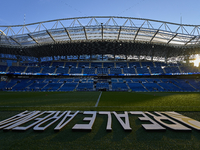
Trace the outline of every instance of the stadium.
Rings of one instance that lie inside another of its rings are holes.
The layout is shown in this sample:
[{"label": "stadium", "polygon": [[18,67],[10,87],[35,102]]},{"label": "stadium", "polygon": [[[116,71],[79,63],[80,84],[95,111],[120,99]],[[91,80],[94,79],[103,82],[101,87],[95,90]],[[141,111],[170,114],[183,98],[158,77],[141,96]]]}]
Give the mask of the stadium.
[{"label": "stadium", "polygon": [[[119,113],[122,111],[180,111],[182,114],[200,121],[199,114],[200,69],[199,65],[200,43],[199,25],[181,24],[150,19],[112,16],[92,16],[88,17],[67,18],[20,25],[0,26],[0,74],[1,78],[0,85],[1,102],[0,107],[1,113],[0,120],[3,120],[23,111],[27,110],[30,111],[36,110],[43,111],[63,111],[67,110],[78,111],[116,111]],[[130,119],[130,124],[135,126],[131,134],[120,129],[116,118],[112,121],[118,125],[113,126],[113,132],[109,133],[104,130],[106,117],[102,116],[98,113],[95,124],[103,124],[100,126],[96,126],[91,133],[85,132],[78,132],[71,131],[73,123],[81,121],[83,117],[80,113],[64,130],[67,133],[72,135],[72,137],[67,137],[67,142],[63,140],[64,136],[61,131],[55,134],[60,139],[55,143],[54,133],[52,133],[53,127],[40,134],[31,130],[26,133],[21,133],[25,136],[30,136],[33,141],[22,138],[14,142],[20,148],[24,149],[34,145],[33,149],[37,149],[45,145],[45,149],[49,148],[53,149],[59,146],[63,149],[67,144],[72,149],[102,149],[105,144],[108,149],[120,149],[124,148],[121,143],[126,144],[125,149],[129,149],[133,146],[129,141],[141,141],[136,145],[139,149],[156,148],[171,148],[170,143],[174,147],[180,148],[186,147],[195,148],[198,144],[196,139],[200,138],[196,131],[192,131],[192,133],[167,130],[166,134],[162,132],[148,133],[142,130],[138,120],[131,116]],[[10,147],[6,138],[14,139],[19,136],[17,131],[13,133],[1,131],[1,134],[6,134],[2,141],[5,149]],[[181,142],[177,145],[172,143],[169,133],[175,137],[174,142]],[[195,138],[191,138],[184,143],[183,141],[194,134]],[[142,143],[144,136],[148,145]],[[161,137],[167,134],[167,138],[162,139]],[[85,143],[90,145],[92,147],[85,147]],[[196,143],[187,145],[191,141]],[[155,139],[150,138],[152,133]],[[39,145],[36,136],[40,139]],[[89,143],[88,141],[93,141],[93,144]],[[117,130],[121,134],[118,136]],[[80,143],[80,148],[76,145]],[[0,125],[0,129],[4,128]],[[155,145],[151,145],[152,141]],[[97,135],[95,138],[93,134]]]},{"label": "stadium", "polygon": [[[199,27],[194,25],[187,25],[137,18],[115,17],[81,17],[79,18],[71,18],[41,22],[26,25],[6,26],[1,26],[1,63],[0,70],[2,80],[7,80],[1,82],[1,90],[22,91],[80,91],[84,90],[89,91],[96,91],[100,90],[111,91],[161,91],[200,91],[198,76],[199,78],[199,67],[195,67],[194,63],[190,63],[191,58],[194,60],[199,53]],[[7,66],[7,60],[12,60],[12,66]],[[153,28],[153,24],[157,24]],[[29,31],[34,29],[34,32]]]}]

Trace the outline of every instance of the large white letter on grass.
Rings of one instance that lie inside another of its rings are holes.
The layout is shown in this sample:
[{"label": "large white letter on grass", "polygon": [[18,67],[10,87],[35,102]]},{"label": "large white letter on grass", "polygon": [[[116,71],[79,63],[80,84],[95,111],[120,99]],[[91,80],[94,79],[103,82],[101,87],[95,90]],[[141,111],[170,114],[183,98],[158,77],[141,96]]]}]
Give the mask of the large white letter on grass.
[{"label": "large white letter on grass", "polygon": [[[57,112],[55,111],[46,111],[42,112],[42,113],[38,115],[33,117],[34,118],[26,119],[22,120],[21,122],[17,123],[17,127],[16,125],[12,130],[26,130],[34,126],[40,122],[46,119],[55,113]],[[33,123],[25,127],[23,126],[19,126],[30,121],[30,120],[34,119],[35,119],[36,122]],[[48,115],[42,118],[36,118],[42,115],[43,114],[44,114],[47,113]]]},{"label": "large white letter on grass", "polygon": [[144,121],[148,121],[152,123],[153,124],[142,124],[143,127],[147,130],[165,130],[165,128],[160,125],[147,116],[144,112],[140,111],[130,111],[131,114],[143,115],[143,117],[139,117],[140,120]]},{"label": "large white letter on grass", "polygon": [[84,114],[90,114],[93,116],[91,117],[86,117],[82,120],[85,121],[89,121],[89,124],[75,124],[72,129],[79,129],[83,130],[81,129],[86,130],[91,130],[93,125],[96,118],[96,111],[84,111],[83,115]]},{"label": "large white letter on grass", "polygon": [[20,123],[21,125],[21,122],[28,119],[31,120],[40,115],[41,114],[38,115],[39,112],[40,114],[40,111],[33,111],[29,113],[28,114],[28,115],[23,116],[25,117],[20,117],[20,119],[16,120],[14,120],[14,121],[4,125],[0,127],[0,128],[4,128],[4,130],[9,130],[19,125]]},{"label": "large white letter on grass", "polygon": [[[124,129],[125,130],[132,130],[132,128],[130,128],[129,119],[128,114],[125,110],[124,114],[117,114],[115,111],[113,112],[117,119],[120,123]],[[125,122],[120,118],[124,117],[125,118]]]},{"label": "large white letter on grass", "polygon": [[[171,119],[166,116],[165,116],[158,112],[154,112],[158,115],[151,114],[153,113],[146,112],[144,113],[148,114],[153,117],[156,121],[165,126],[171,129],[176,130],[191,130],[191,129],[186,127],[175,121]],[[169,124],[162,121],[169,121],[173,124]]]},{"label": "large white letter on grass", "polygon": [[[64,112],[60,115],[59,116],[60,111],[57,111],[55,115],[54,116],[47,119],[41,122],[34,127],[33,130],[38,130],[43,131],[44,130],[54,123],[58,120],[65,114],[66,114],[67,111]],[[43,127],[39,127],[46,122],[51,121],[49,120],[54,120]]]},{"label": "large white letter on grass", "polygon": [[104,114],[108,115],[107,125],[106,130],[112,130],[112,126],[111,128],[112,122],[111,113],[106,111],[100,111],[99,114]]},{"label": "large white letter on grass", "polygon": [[[17,121],[15,120],[20,121],[18,120],[24,117],[34,113],[34,111],[31,112],[25,111],[23,112],[22,112],[10,118],[4,120],[0,122],[0,129],[1,129],[9,125],[8,123],[13,123],[14,125],[14,121]],[[5,126],[2,126],[3,125]]]},{"label": "large white letter on grass", "polygon": [[195,129],[200,130],[200,122],[188,117],[187,117],[175,112],[161,112],[181,122]]},{"label": "large white letter on grass", "polygon": [[[71,111],[68,111],[67,114],[64,117],[60,123],[54,128],[54,130],[60,130],[66,125],[78,114],[79,111],[77,111],[74,114],[70,114],[71,113]],[[65,122],[64,121],[66,120],[66,118],[70,118]],[[64,123],[63,122],[64,122]]]}]

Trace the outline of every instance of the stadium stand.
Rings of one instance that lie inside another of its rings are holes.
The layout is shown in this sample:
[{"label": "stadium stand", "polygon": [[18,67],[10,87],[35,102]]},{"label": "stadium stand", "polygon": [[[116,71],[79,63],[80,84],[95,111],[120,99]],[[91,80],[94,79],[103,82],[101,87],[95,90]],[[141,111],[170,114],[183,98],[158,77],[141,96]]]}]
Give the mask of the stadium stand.
[{"label": "stadium stand", "polygon": [[75,90],[76,87],[78,83],[64,83],[64,85],[63,83],[59,89],[59,91],[71,91]]},{"label": "stadium stand", "polygon": [[104,68],[114,68],[115,66],[113,62],[104,62],[103,65]]},{"label": "stadium stand", "polygon": [[7,68],[7,66],[0,65],[0,72],[5,72]]},{"label": "stadium stand", "polygon": [[140,83],[128,83],[128,85],[132,91],[139,92],[145,92],[149,90],[145,89],[145,87]]},{"label": "stadium stand", "polygon": [[79,83],[77,89],[77,91],[92,91],[93,89],[93,83]]},{"label": "stadium stand", "polygon": [[149,69],[146,67],[141,68],[137,67],[136,69],[138,74],[150,74]]},{"label": "stadium stand", "polygon": [[[200,92],[200,67],[194,67],[194,63],[188,62],[195,59],[195,55],[199,55],[199,32],[197,35],[191,34],[184,34],[177,30],[176,32],[166,29],[153,29],[142,25],[136,27],[126,26],[127,21],[135,20],[132,18],[114,17],[110,18],[92,17],[80,17],[73,20],[69,18],[67,20],[72,22],[70,26],[62,28],[52,28],[34,32],[27,33],[25,32],[16,36],[0,34],[0,75],[1,79],[0,86],[0,90],[9,91],[96,91],[100,90],[113,91],[157,92]],[[108,19],[106,23],[95,26],[90,22],[86,25],[82,24],[80,27],[80,19],[87,19],[95,19],[95,23],[99,19]],[[147,23],[150,27],[150,22],[154,22],[155,24],[162,23],[160,27],[169,24],[177,27],[176,29],[181,28],[187,28],[187,26],[181,24],[180,26],[166,22],[151,20],[151,21],[139,18],[140,22]],[[114,19],[118,20],[123,19],[127,20],[123,24],[117,25]],[[16,31],[16,26],[8,26],[9,31],[14,27]],[[22,28],[28,29],[29,25],[23,25]],[[190,27],[195,31],[197,28],[191,25]],[[109,23],[111,19],[114,23],[112,26]],[[41,24],[35,23],[34,25],[39,27]],[[57,20],[56,24],[64,20]],[[43,23],[49,23],[53,21],[48,21]],[[79,26],[74,22],[78,21]]]}]

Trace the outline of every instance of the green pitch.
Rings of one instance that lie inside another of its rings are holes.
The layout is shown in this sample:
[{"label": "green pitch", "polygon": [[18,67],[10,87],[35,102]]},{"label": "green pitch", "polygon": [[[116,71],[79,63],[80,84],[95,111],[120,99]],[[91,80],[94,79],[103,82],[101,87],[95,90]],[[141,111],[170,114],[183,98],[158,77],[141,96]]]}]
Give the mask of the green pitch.
[{"label": "green pitch", "polygon": [[133,110],[152,111],[163,111],[161,110],[170,111],[200,111],[200,93],[182,93],[154,92],[156,93],[148,92],[139,93],[129,92],[101,92],[84,92],[0,92],[0,110],[107,110],[112,111],[110,110],[119,111]]},{"label": "green pitch", "polygon": [[[80,124],[85,123],[82,119],[88,115],[78,114],[74,119],[59,132],[55,132],[54,129],[57,123],[54,124],[46,130],[42,132],[36,132],[31,128],[24,132],[14,131],[6,131],[0,130],[0,149],[39,149],[43,150],[46,149],[50,150],[59,149],[125,149],[199,149],[200,137],[199,131],[193,129],[191,132],[179,131],[175,131],[168,129],[162,132],[156,131],[148,131],[144,130],[141,124],[148,123],[138,119],[139,115],[129,115],[129,119],[132,130],[131,132],[124,131],[114,115],[112,113],[112,126],[113,130],[110,132],[106,131],[107,117],[106,115],[97,115],[92,131],[73,131],[72,128],[75,124]],[[117,111],[117,113],[124,113],[121,111],[141,111],[179,111],[180,114],[190,117],[196,120],[200,121],[200,93],[148,93],[120,92],[95,92],[0,92],[0,121],[15,115],[25,110],[78,110]]]}]

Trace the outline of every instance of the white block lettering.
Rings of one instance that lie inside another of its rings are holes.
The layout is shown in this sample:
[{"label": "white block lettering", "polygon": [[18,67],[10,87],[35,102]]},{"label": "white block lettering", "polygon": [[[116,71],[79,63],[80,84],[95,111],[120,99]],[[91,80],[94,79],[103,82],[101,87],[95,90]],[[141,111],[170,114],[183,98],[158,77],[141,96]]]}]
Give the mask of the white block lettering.
[{"label": "white block lettering", "polygon": [[[0,122],[0,126],[1,124],[0,129],[1,129],[12,124],[14,124],[14,121],[18,120],[17,121],[18,123],[19,119],[20,119],[31,114],[35,112],[35,111],[30,112],[26,111],[25,111],[12,117],[7,119]],[[8,124],[9,123],[11,124]],[[6,124],[8,125],[5,125]],[[5,126],[2,126],[3,125]]]},{"label": "white block lettering", "polygon": [[130,111],[131,114],[135,114],[139,115],[137,114],[144,116],[142,117],[137,117],[142,121],[148,121],[152,123],[150,124],[142,124],[143,127],[147,130],[165,130],[165,128],[160,125],[147,116],[144,112],[140,111]]},{"label": "white block lettering", "polygon": [[106,114],[108,117],[106,130],[112,130],[112,126],[111,128],[112,124],[111,112],[105,111],[99,111],[99,114]]},{"label": "white block lettering", "polygon": [[[45,111],[43,112],[38,115],[33,117],[34,118],[26,119],[24,120],[17,124],[19,125],[15,126],[16,127],[11,130],[26,130],[34,126],[40,122],[46,119],[55,113],[57,112],[55,111]],[[25,127],[23,126],[19,126],[30,121],[30,120],[34,119],[35,119],[36,122],[33,123]],[[42,115],[42,114],[46,114],[44,113],[50,114],[48,115],[43,118],[36,118],[38,117]]]},{"label": "white block lettering", "polygon": [[191,127],[195,129],[200,130],[200,122],[188,117],[187,117],[175,112],[161,112],[173,118],[174,119],[175,119]]},{"label": "white block lettering", "polygon": [[[117,114],[115,111],[113,112],[117,119],[120,123],[124,129],[125,130],[132,130],[132,128],[130,128],[129,119],[127,111],[124,112],[124,114]],[[120,118],[124,117],[125,118],[125,122]]]},{"label": "white block lettering", "polygon": [[86,117],[82,120],[85,121],[89,121],[89,124],[75,124],[72,129],[79,129],[83,130],[81,129],[86,130],[91,130],[93,125],[96,118],[96,111],[84,111],[83,115],[84,114],[90,114],[93,116],[91,117]]},{"label": "white block lettering", "polygon": [[[60,130],[65,126],[78,114],[79,111],[77,111],[74,114],[70,114],[71,113],[71,111],[68,111],[67,114],[64,117],[61,122],[55,127],[54,130]],[[70,118],[65,122],[64,121],[66,120],[66,118]],[[63,122],[64,122],[64,123]]]},{"label": "white block lettering", "polygon": [[34,112],[30,112],[29,115],[19,119],[20,120],[16,120],[13,122],[11,122],[1,127],[2,128],[4,128],[4,130],[9,130],[21,124],[22,121],[27,120],[27,119],[32,120],[39,115],[37,114],[41,112],[39,111],[32,111]]},{"label": "white block lettering", "polygon": [[[43,131],[51,125],[57,121],[65,114],[66,114],[67,111],[64,112],[60,115],[59,116],[60,112],[59,110],[54,116],[47,119],[41,122],[34,127],[33,130],[38,130]],[[54,120],[45,126],[43,127],[39,127],[46,122],[51,121],[49,120]]]},{"label": "white block lettering", "polygon": [[[176,130],[191,130],[191,129],[186,127],[175,121],[165,116],[158,112],[154,112],[158,115],[151,114],[153,113],[146,112],[144,113],[148,114],[153,117],[156,121],[165,126],[171,129]],[[169,121],[173,124],[169,124],[162,121]]]}]

